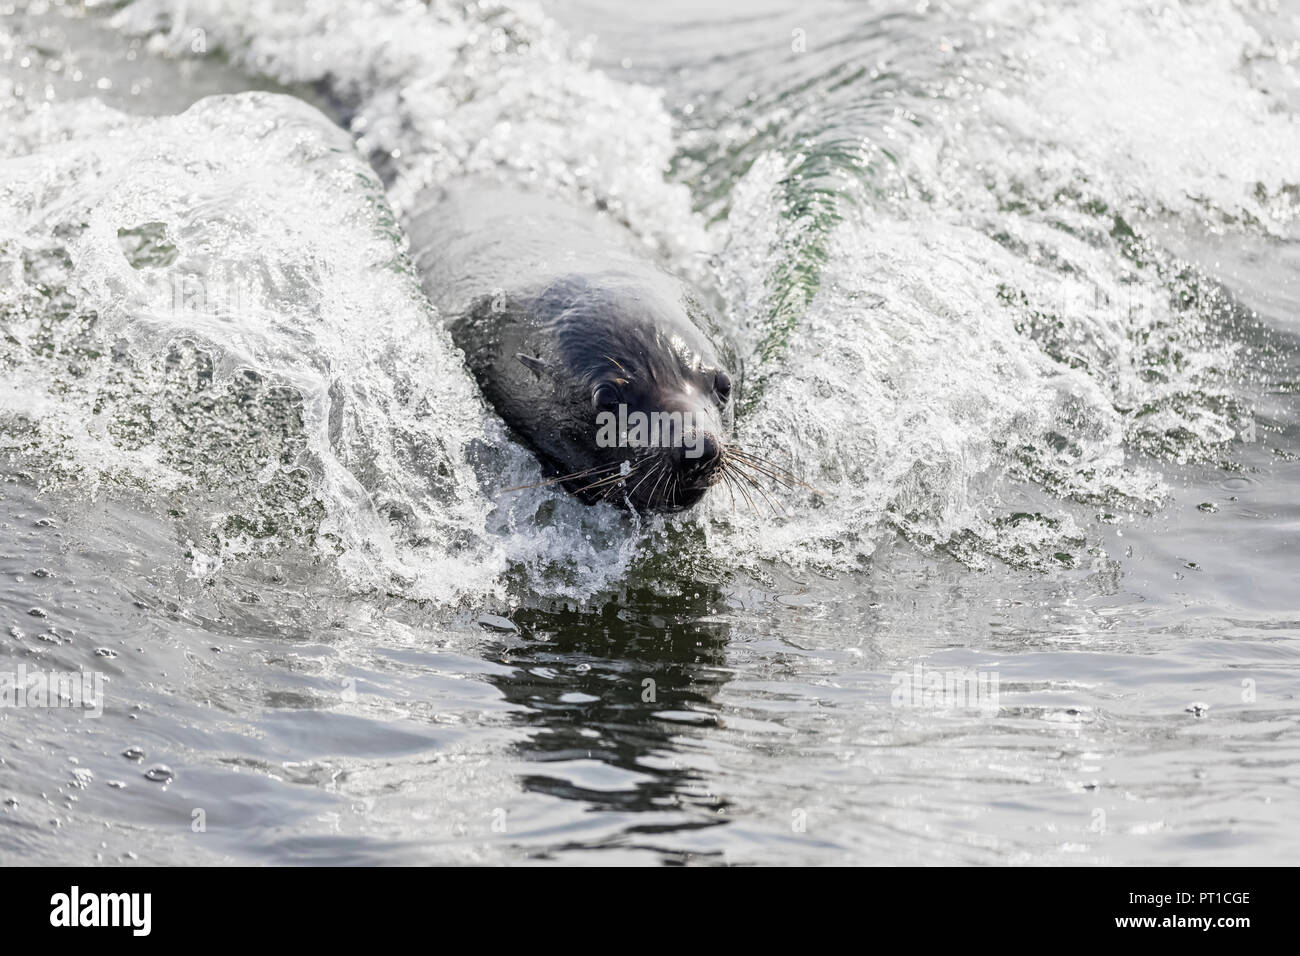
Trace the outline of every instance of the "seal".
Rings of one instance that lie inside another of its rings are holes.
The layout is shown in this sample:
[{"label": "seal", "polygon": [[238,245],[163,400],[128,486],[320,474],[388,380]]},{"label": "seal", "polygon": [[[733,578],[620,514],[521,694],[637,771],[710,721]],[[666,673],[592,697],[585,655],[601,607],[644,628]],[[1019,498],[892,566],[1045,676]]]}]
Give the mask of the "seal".
[{"label": "seal", "polygon": [[699,294],[636,247],[629,231],[596,209],[579,208],[523,190],[467,181],[424,193],[407,225],[424,290],[442,314],[485,398],[543,466],[547,479],[589,503],[605,501],[641,512],[678,512],[693,506],[726,476],[730,437],[741,376],[735,353]]}]

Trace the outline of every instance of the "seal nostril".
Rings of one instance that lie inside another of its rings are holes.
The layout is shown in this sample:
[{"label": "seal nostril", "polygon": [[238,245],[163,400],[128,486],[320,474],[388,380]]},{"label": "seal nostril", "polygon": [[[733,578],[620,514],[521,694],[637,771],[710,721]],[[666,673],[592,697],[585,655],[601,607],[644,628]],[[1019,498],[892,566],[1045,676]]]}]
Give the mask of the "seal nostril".
[{"label": "seal nostril", "polygon": [[683,479],[689,482],[698,482],[708,477],[715,469],[721,458],[722,450],[721,444],[717,436],[708,432],[695,434],[691,443],[678,450],[678,462]]},{"label": "seal nostril", "polygon": [[721,455],[721,446],[716,436],[706,433],[700,437],[700,446],[701,454],[699,460],[702,465],[711,467],[717,462]]}]

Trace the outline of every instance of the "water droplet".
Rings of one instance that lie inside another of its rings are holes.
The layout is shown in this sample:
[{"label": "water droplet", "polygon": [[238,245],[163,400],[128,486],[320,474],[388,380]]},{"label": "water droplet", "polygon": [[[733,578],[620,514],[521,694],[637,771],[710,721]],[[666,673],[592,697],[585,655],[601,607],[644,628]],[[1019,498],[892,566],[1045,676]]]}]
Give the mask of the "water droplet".
[{"label": "water droplet", "polygon": [[174,773],[169,767],[164,764],[160,764],[150,768],[143,774],[145,778],[153,782],[167,784],[173,781],[175,777]]},{"label": "water droplet", "polygon": [[122,752],[122,756],[129,760],[138,761],[142,760],[145,756],[145,751],[141,748],[137,746],[131,746]]},{"label": "water droplet", "polygon": [[483,614],[477,619],[477,623],[482,627],[488,630],[502,632],[517,633],[518,629],[516,625],[508,619],[500,616],[489,614]]},{"label": "water droplet", "polygon": [[92,771],[86,768],[77,768],[71,772],[69,781],[72,786],[82,790],[87,789],[94,776]]}]

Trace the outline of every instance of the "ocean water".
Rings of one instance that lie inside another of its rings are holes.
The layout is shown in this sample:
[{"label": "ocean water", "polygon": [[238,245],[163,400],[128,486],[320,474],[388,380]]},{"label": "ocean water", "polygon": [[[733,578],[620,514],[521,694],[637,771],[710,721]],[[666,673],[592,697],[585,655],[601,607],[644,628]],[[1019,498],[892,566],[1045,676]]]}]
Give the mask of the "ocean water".
[{"label": "ocean water", "polygon": [[[0,10],[0,691],[0,860],[10,863],[1261,864],[1292,862],[1300,845],[1300,73],[1300,10],[1281,0],[1100,0],[1028,5],[1001,0],[788,4],[457,3],[188,0],[63,4],[18,1]],[[739,437],[822,492],[768,487],[742,502],[722,490],[680,518],[640,518],[533,487],[540,469],[484,403],[419,284],[404,223],[422,188],[471,173],[603,208],[646,249],[707,291],[747,359]]]}]

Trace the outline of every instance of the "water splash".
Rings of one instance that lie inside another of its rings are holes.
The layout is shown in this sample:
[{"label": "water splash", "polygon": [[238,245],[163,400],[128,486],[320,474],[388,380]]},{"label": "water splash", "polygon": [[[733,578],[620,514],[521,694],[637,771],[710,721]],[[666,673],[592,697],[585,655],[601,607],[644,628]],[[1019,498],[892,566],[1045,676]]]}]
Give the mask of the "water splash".
[{"label": "water splash", "polygon": [[[133,120],[88,100],[22,107],[7,149],[5,254],[20,267],[2,308],[19,383],[6,395],[6,441],[27,453],[43,451],[51,474],[133,482],[175,504],[198,556],[249,555],[285,540],[307,541],[358,585],[451,602],[468,595],[535,593],[580,599],[614,583],[666,547],[713,574],[768,561],[855,569],[895,531],[980,567],[994,560],[1043,569],[1077,566],[1099,555],[1086,523],[1088,511],[1158,508],[1166,494],[1161,465],[1223,456],[1248,409],[1235,388],[1230,296],[1147,237],[1156,216],[1283,234],[1294,220],[1292,122],[1240,65],[1267,57],[1265,40],[1244,12],[1177,5],[1168,13],[1076,4],[1051,17],[987,1],[933,13],[851,14],[851,44],[824,66],[773,70],[767,53],[741,51],[725,67],[769,84],[741,109],[670,116],[657,89],[618,81],[591,67],[590,54],[530,3],[469,8],[437,3],[264,5],[251,12],[219,0],[136,0],[114,22],[168,57],[221,52],[250,71],[317,88],[336,103],[377,177],[323,119],[281,100],[252,97],[206,101],[176,119]],[[500,497],[496,489],[535,480],[536,467],[484,408],[411,276],[399,218],[421,188],[462,172],[487,173],[607,207],[678,271],[711,279],[751,360],[743,437],[826,491],[826,498],[787,496],[788,514],[754,514],[717,492],[705,511],[668,523],[582,507],[546,489]],[[1227,104],[1215,131],[1171,129],[1170,100]],[[1158,42],[1198,80],[1187,92],[1140,55],[1143,42]],[[1117,88],[1147,91],[1117,104]]]}]

